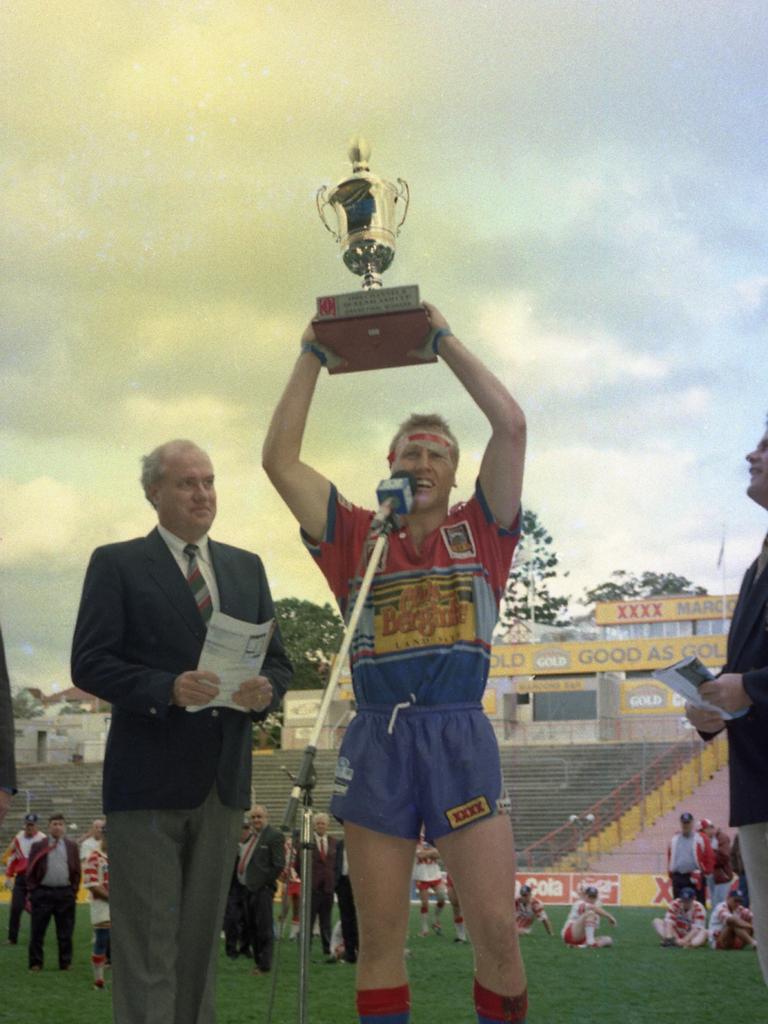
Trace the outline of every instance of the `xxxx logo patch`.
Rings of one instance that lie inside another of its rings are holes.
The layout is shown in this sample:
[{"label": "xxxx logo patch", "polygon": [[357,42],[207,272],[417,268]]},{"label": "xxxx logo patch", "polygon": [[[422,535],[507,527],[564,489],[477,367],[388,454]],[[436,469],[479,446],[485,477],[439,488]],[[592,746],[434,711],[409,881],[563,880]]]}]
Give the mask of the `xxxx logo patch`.
[{"label": "xxxx logo patch", "polygon": [[445,813],[449,823],[453,829],[458,828],[473,820],[487,816],[491,814],[491,808],[487,800],[484,796],[480,796],[456,807],[449,809]]}]

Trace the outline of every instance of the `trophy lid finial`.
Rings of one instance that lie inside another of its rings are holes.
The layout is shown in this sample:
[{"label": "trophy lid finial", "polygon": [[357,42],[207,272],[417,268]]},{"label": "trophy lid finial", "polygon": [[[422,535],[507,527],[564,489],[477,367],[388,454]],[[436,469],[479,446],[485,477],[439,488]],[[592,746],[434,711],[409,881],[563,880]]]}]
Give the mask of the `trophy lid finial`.
[{"label": "trophy lid finial", "polygon": [[361,135],[354,135],[350,140],[348,154],[350,160],[353,166],[353,172],[368,171],[371,148],[367,140]]}]

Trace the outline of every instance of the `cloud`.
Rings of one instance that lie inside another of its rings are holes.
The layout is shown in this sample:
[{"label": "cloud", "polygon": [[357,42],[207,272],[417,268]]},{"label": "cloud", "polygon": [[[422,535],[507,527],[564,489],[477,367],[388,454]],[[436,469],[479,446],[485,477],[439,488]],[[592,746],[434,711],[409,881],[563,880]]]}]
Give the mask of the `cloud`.
[{"label": "cloud", "polygon": [[84,506],[75,488],[50,477],[39,477],[24,483],[6,478],[0,480],[0,488],[4,496],[3,509],[3,535],[0,547],[0,564],[11,566],[23,564],[38,568],[45,564],[70,564],[81,556],[82,547],[79,538],[82,529],[86,522],[91,529],[95,509]]},{"label": "cloud", "polygon": [[588,332],[575,330],[567,332],[537,322],[530,297],[520,293],[513,298],[489,305],[479,316],[478,327],[480,336],[490,340],[497,358],[520,372],[527,390],[543,388],[578,396],[613,387],[619,380],[625,388],[635,382],[645,385],[658,385],[669,373],[669,364],[659,357],[642,351],[634,351],[630,344],[598,331]]}]

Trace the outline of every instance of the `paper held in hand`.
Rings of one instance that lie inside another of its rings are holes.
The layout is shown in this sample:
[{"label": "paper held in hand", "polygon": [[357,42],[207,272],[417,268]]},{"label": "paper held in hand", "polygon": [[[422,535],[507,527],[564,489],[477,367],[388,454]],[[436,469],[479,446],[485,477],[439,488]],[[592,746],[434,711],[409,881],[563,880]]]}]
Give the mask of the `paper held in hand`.
[{"label": "paper held in hand", "polygon": [[698,689],[704,682],[714,679],[714,674],[695,656],[689,656],[667,668],[652,672],[653,677],[664,683],[683,697],[693,706],[717,712],[723,719],[732,719],[741,716],[744,712],[730,713],[708,702],[699,694]]},{"label": "paper held in hand", "polygon": [[205,708],[223,707],[247,713],[247,708],[235,703],[232,698],[243,682],[259,675],[275,625],[274,619],[258,624],[246,622],[214,610],[208,623],[206,637],[197,668],[215,673],[220,678],[220,687],[218,695],[206,705],[188,706],[187,711],[196,712]]}]

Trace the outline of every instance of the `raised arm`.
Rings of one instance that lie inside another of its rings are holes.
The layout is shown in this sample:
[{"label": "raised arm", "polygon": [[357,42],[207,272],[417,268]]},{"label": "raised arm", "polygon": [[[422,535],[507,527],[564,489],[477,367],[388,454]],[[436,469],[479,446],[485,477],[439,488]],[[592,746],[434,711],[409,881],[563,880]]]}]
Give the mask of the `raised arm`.
[{"label": "raised arm", "polygon": [[[488,420],[493,431],[482,460],[479,476],[481,487],[494,517],[503,526],[511,526],[520,508],[526,443],[526,423],[523,411],[504,385],[491,371],[452,334],[444,334],[439,341],[438,354],[450,368]],[[438,329],[448,329],[448,323],[436,307],[425,303],[432,327]]]},{"label": "raised arm", "polygon": [[[272,417],[262,451],[262,465],[274,486],[306,533],[317,541],[324,534],[330,488],[330,481],[300,459],[303,436],[321,365],[320,359],[310,351],[302,351]],[[302,345],[318,345],[311,321],[302,337]]]}]

